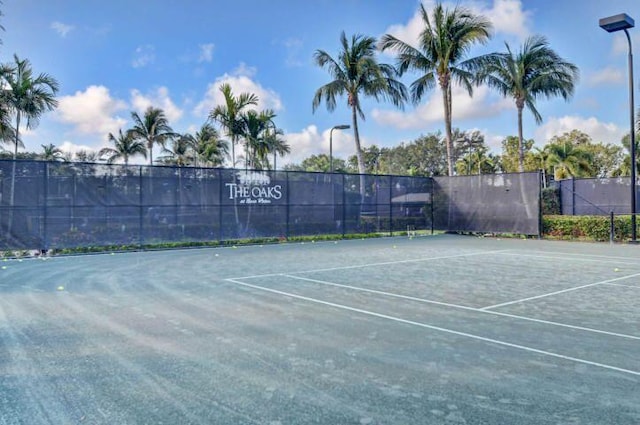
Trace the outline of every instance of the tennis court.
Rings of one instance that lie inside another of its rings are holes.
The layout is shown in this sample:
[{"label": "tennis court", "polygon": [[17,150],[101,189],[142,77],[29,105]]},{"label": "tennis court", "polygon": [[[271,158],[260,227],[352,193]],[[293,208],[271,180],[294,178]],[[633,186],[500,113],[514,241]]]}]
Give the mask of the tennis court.
[{"label": "tennis court", "polygon": [[0,424],[573,424],[640,424],[640,265],[637,246],[435,235],[427,237],[378,239],[114,254],[1,262],[0,278]]}]

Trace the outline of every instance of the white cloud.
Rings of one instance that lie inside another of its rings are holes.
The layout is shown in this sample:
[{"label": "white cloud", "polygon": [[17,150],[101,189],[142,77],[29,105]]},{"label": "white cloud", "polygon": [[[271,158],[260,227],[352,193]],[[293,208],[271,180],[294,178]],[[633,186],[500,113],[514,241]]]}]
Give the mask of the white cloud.
[{"label": "white cloud", "polygon": [[60,36],[64,38],[71,31],[75,28],[74,26],[65,24],[57,21],[56,21],[52,23],[51,24],[50,28],[56,31]]},{"label": "white cloud", "polygon": [[527,37],[530,33],[529,26],[529,18],[531,13],[523,10],[523,6],[521,0],[494,0],[493,4],[490,8],[482,7],[477,7],[471,6],[470,9],[475,12],[483,15],[489,19],[492,23],[496,33],[511,34],[523,39]]},{"label": "white cloud", "polygon": [[75,125],[74,131],[81,134],[90,135],[100,135],[106,138],[109,132],[115,133],[120,128],[125,125],[126,120],[116,115],[118,111],[126,109],[127,105],[124,101],[112,98],[107,88],[103,86],[95,86],[90,86],[84,91],[79,91],[71,96],[64,96],[59,99],[59,104],[56,114],[57,119],[65,123]]},{"label": "white cloud", "polygon": [[[472,98],[462,87],[454,86],[452,92],[453,122],[467,119],[482,118],[496,116],[506,109],[515,108],[513,100],[507,98],[494,98],[490,96],[489,89],[485,86],[481,86],[475,89]],[[440,89],[435,89],[427,100],[412,110],[407,112],[395,110],[385,110],[373,109],[372,114],[374,120],[380,124],[392,126],[399,129],[423,129],[427,123],[444,122],[444,108]]]},{"label": "white cloud", "polygon": [[199,45],[200,53],[198,60],[199,63],[206,62],[212,62],[213,56],[214,44],[212,43],[207,43],[209,44],[205,44]]},{"label": "white cloud", "polygon": [[257,95],[259,101],[256,109],[260,110],[267,109],[272,109],[275,111],[279,111],[283,109],[283,105],[279,95],[275,91],[265,88],[261,85],[253,80],[256,73],[256,68],[248,67],[243,63],[231,74],[224,74],[209,85],[203,100],[197,104],[194,109],[194,113],[199,116],[205,116],[217,105],[224,104],[224,98],[219,88],[223,84],[229,84],[232,90],[232,93],[236,96],[242,93],[251,93]]},{"label": "white cloud", "polygon": [[[309,125],[298,133],[287,133],[283,136],[291,148],[291,152],[284,160],[283,164],[292,163],[301,163],[304,159],[313,155],[324,154],[328,155],[330,151],[330,128],[320,133],[316,125]],[[334,158],[340,158],[345,159],[355,153],[355,146],[353,142],[353,136],[351,130],[340,131],[334,130],[332,136],[333,154]]]},{"label": "white cloud", "polygon": [[607,67],[599,71],[595,72],[588,77],[588,83],[593,86],[598,85],[616,84],[620,84],[625,82],[625,74],[621,69],[612,67]]},{"label": "white cloud", "polygon": [[[515,35],[522,39],[529,35],[529,18],[531,13],[523,10],[523,6],[521,0],[493,0],[492,6],[488,7],[484,3],[470,2],[455,3],[449,2],[445,3],[445,7],[451,9],[457,6],[464,6],[471,10],[473,13],[482,15],[492,22],[495,32]],[[391,34],[399,39],[408,43],[414,46],[418,45],[419,35],[424,28],[423,21],[418,7],[414,14],[406,24],[398,24],[388,27],[384,34]],[[433,0],[427,0],[422,2],[430,16],[435,3]]]},{"label": "white cloud", "polygon": [[554,136],[559,136],[566,132],[569,132],[575,129],[579,130],[591,136],[593,142],[614,143],[620,143],[622,136],[626,133],[628,129],[623,129],[612,123],[604,123],[593,117],[586,118],[574,115],[574,116],[553,117],[535,131],[535,140],[541,145],[545,144]]},{"label": "white cloud", "polygon": [[76,144],[70,141],[66,140],[59,147],[60,150],[66,153],[67,152],[73,154],[81,151],[90,152],[96,152],[99,150],[94,147],[88,146],[86,145]]},{"label": "white cloud", "polygon": [[304,63],[299,57],[301,51],[303,46],[302,40],[293,38],[289,38],[282,43],[286,47],[287,55],[285,61],[286,66],[291,67],[299,67],[304,65]]},{"label": "white cloud", "polygon": [[147,66],[155,61],[155,50],[154,46],[150,45],[144,45],[136,48],[133,59],[131,64],[135,68],[139,68]]},{"label": "white cloud", "polygon": [[143,95],[140,91],[135,89],[131,91],[131,103],[133,108],[139,113],[143,113],[147,108],[151,106],[162,109],[165,113],[170,125],[174,122],[179,120],[182,116],[183,112],[171,99],[169,95],[169,90],[165,87],[159,87],[156,91],[147,95]]}]

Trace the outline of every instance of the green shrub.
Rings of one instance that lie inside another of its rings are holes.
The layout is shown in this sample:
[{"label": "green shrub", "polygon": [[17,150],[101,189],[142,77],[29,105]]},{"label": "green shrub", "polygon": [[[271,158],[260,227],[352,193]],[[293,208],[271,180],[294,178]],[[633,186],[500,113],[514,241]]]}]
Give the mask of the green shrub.
[{"label": "green shrub", "polygon": [[[571,239],[601,241],[606,241],[610,240],[610,216],[575,216],[553,215],[547,215],[543,217],[543,235],[547,237],[561,239]],[[631,220],[630,216],[614,216],[614,240],[619,241],[629,240],[631,234]]]},{"label": "green shrub", "polygon": [[548,187],[542,190],[542,211],[543,215],[557,215],[561,214],[560,191],[560,187]]}]

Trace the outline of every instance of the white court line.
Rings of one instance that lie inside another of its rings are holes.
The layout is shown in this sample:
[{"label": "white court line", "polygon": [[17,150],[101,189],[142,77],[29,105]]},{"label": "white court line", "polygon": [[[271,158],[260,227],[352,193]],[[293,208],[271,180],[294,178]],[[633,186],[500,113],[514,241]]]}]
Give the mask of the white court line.
[{"label": "white court line", "polygon": [[[504,255],[512,256],[525,257],[549,259],[579,261],[596,262],[610,264],[623,264],[636,266],[640,265],[636,262],[633,262],[631,258],[613,257],[593,256],[597,258],[582,256],[577,257],[573,254],[567,253],[558,253],[558,255],[531,254],[527,254],[515,252],[505,252]],[[560,255],[569,255],[564,257]],[[612,261],[613,259],[617,259],[617,261]],[[597,259],[599,258],[607,258],[605,259]]]},{"label": "white court line", "polygon": [[626,285],[614,283],[602,283],[605,285],[616,286],[620,287],[624,287],[638,289],[640,290],[640,286],[630,285]]},{"label": "white court line", "polygon": [[[578,257],[583,257],[586,259],[593,258],[597,258],[617,260],[624,260],[633,261],[634,259],[633,257],[629,257],[609,256],[594,254],[590,254],[576,253],[566,252],[546,251],[543,252],[547,255],[554,255]],[[512,249],[509,251],[517,251],[520,249]],[[637,264],[636,262],[631,264]],[[558,258],[554,256],[553,258]]]},{"label": "white court line", "polygon": [[281,275],[285,277],[348,289],[376,294],[390,297],[437,305],[481,313],[517,319],[527,321],[579,330],[595,333],[635,340],[640,340],[640,336],[624,334],[568,324],[540,319],[533,318],[488,310],[483,310],[478,308],[449,303],[410,296],[369,289],[350,285],[346,285],[320,280],[291,275]]},{"label": "white court line", "polygon": [[[415,262],[420,262],[456,258],[472,256],[493,254],[506,252],[508,250],[495,250],[493,251],[487,251],[475,252],[464,254],[459,254],[446,256],[432,257],[392,261],[376,263],[370,263],[358,265],[344,266],[328,268],[297,271],[292,273],[312,273],[330,271],[346,270],[351,269],[400,264]],[[274,273],[270,274],[267,274],[228,278],[231,279],[250,279],[268,277],[279,276],[283,273]]]},{"label": "white court line", "polygon": [[523,302],[546,297],[577,290],[593,286],[600,285],[627,279],[634,277],[640,276],[640,273],[633,274],[603,281],[593,283],[570,288],[549,293],[525,298],[517,300],[507,302],[484,307],[481,308],[481,310],[487,310]]},{"label": "white court line", "polygon": [[640,371],[631,370],[573,357],[546,351],[530,347],[485,337],[468,333],[426,324],[357,308],[294,294],[247,283],[234,279],[225,279],[228,281],[243,286],[310,302],[376,317],[428,329],[455,335],[517,349],[547,356],[589,365],[625,373],[637,376],[640,376]]}]

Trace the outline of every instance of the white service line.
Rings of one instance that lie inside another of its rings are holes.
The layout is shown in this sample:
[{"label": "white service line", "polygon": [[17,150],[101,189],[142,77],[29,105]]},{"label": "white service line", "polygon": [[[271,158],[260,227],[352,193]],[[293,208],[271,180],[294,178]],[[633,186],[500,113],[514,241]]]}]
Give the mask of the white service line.
[{"label": "white service line", "polygon": [[603,283],[603,285],[615,286],[620,287],[624,287],[638,289],[640,290],[640,286],[631,285],[627,285],[614,283]]},{"label": "white service line", "polygon": [[[532,254],[520,253],[511,251],[504,254],[510,256],[524,257],[548,259],[561,260],[579,261],[596,262],[610,264],[623,264],[636,266],[640,266],[639,262],[634,262],[632,258],[616,257],[609,257],[597,256],[589,257],[567,253],[556,253],[559,255],[539,254]],[[565,258],[561,256],[565,254]],[[603,258],[605,259],[598,259]]]},{"label": "white service line", "polygon": [[[370,263],[358,265],[343,266],[327,268],[298,271],[292,272],[297,274],[312,273],[330,271],[346,270],[351,269],[371,267],[382,266],[415,262],[421,262],[446,259],[493,254],[505,252],[509,250],[495,250],[493,251],[487,251],[475,252],[464,254],[459,254],[435,257],[427,257],[403,260],[392,261],[376,263]],[[270,274],[255,275],[229,278],[227,279],[250,279],[266,277],[281,276],[283,273],[272,273]]]},{"label": "white service line", "polygon": [[640,371],[636,371],[617,367],[587,360],[546,351],[521,345],[484,337],[468,333],[426,324],[366,310],[299,295],[251,284],[240,281],[236,279],[225,279],[238,285],[285,296],[310,302],[345,310],[406,324],[464,337],[507,347],[519,349],[525,351],[574,362],[584,364],[633,375],[640,376]]},{"label": "white service line", "polygon": [[635,273],[635,274],[623,276],[621,277],[598,282],[565,289],[548,293],[507,302],[484,307],[480,308],[482,310],[487,310],[532,300],[551,296],[581,289],[594,286],[606,284],[635,277],[640,276],[640,273]]},{"label": "white service line", "polygon": [[635,340],[640,340],[640,336],[631,335],[607,331],[546,320],[533,318],[495,311],[489,310],[485,310],[473,307],[420,298],[416,297],[375,290],[349,285],[345,285],[331,282],[314,279],[291,275],[281,275],[285,277],[348,289],[376,294],[390,297],[403,299],[454,308],[480,313],[506,317],[516,319],[578,330]]}]

